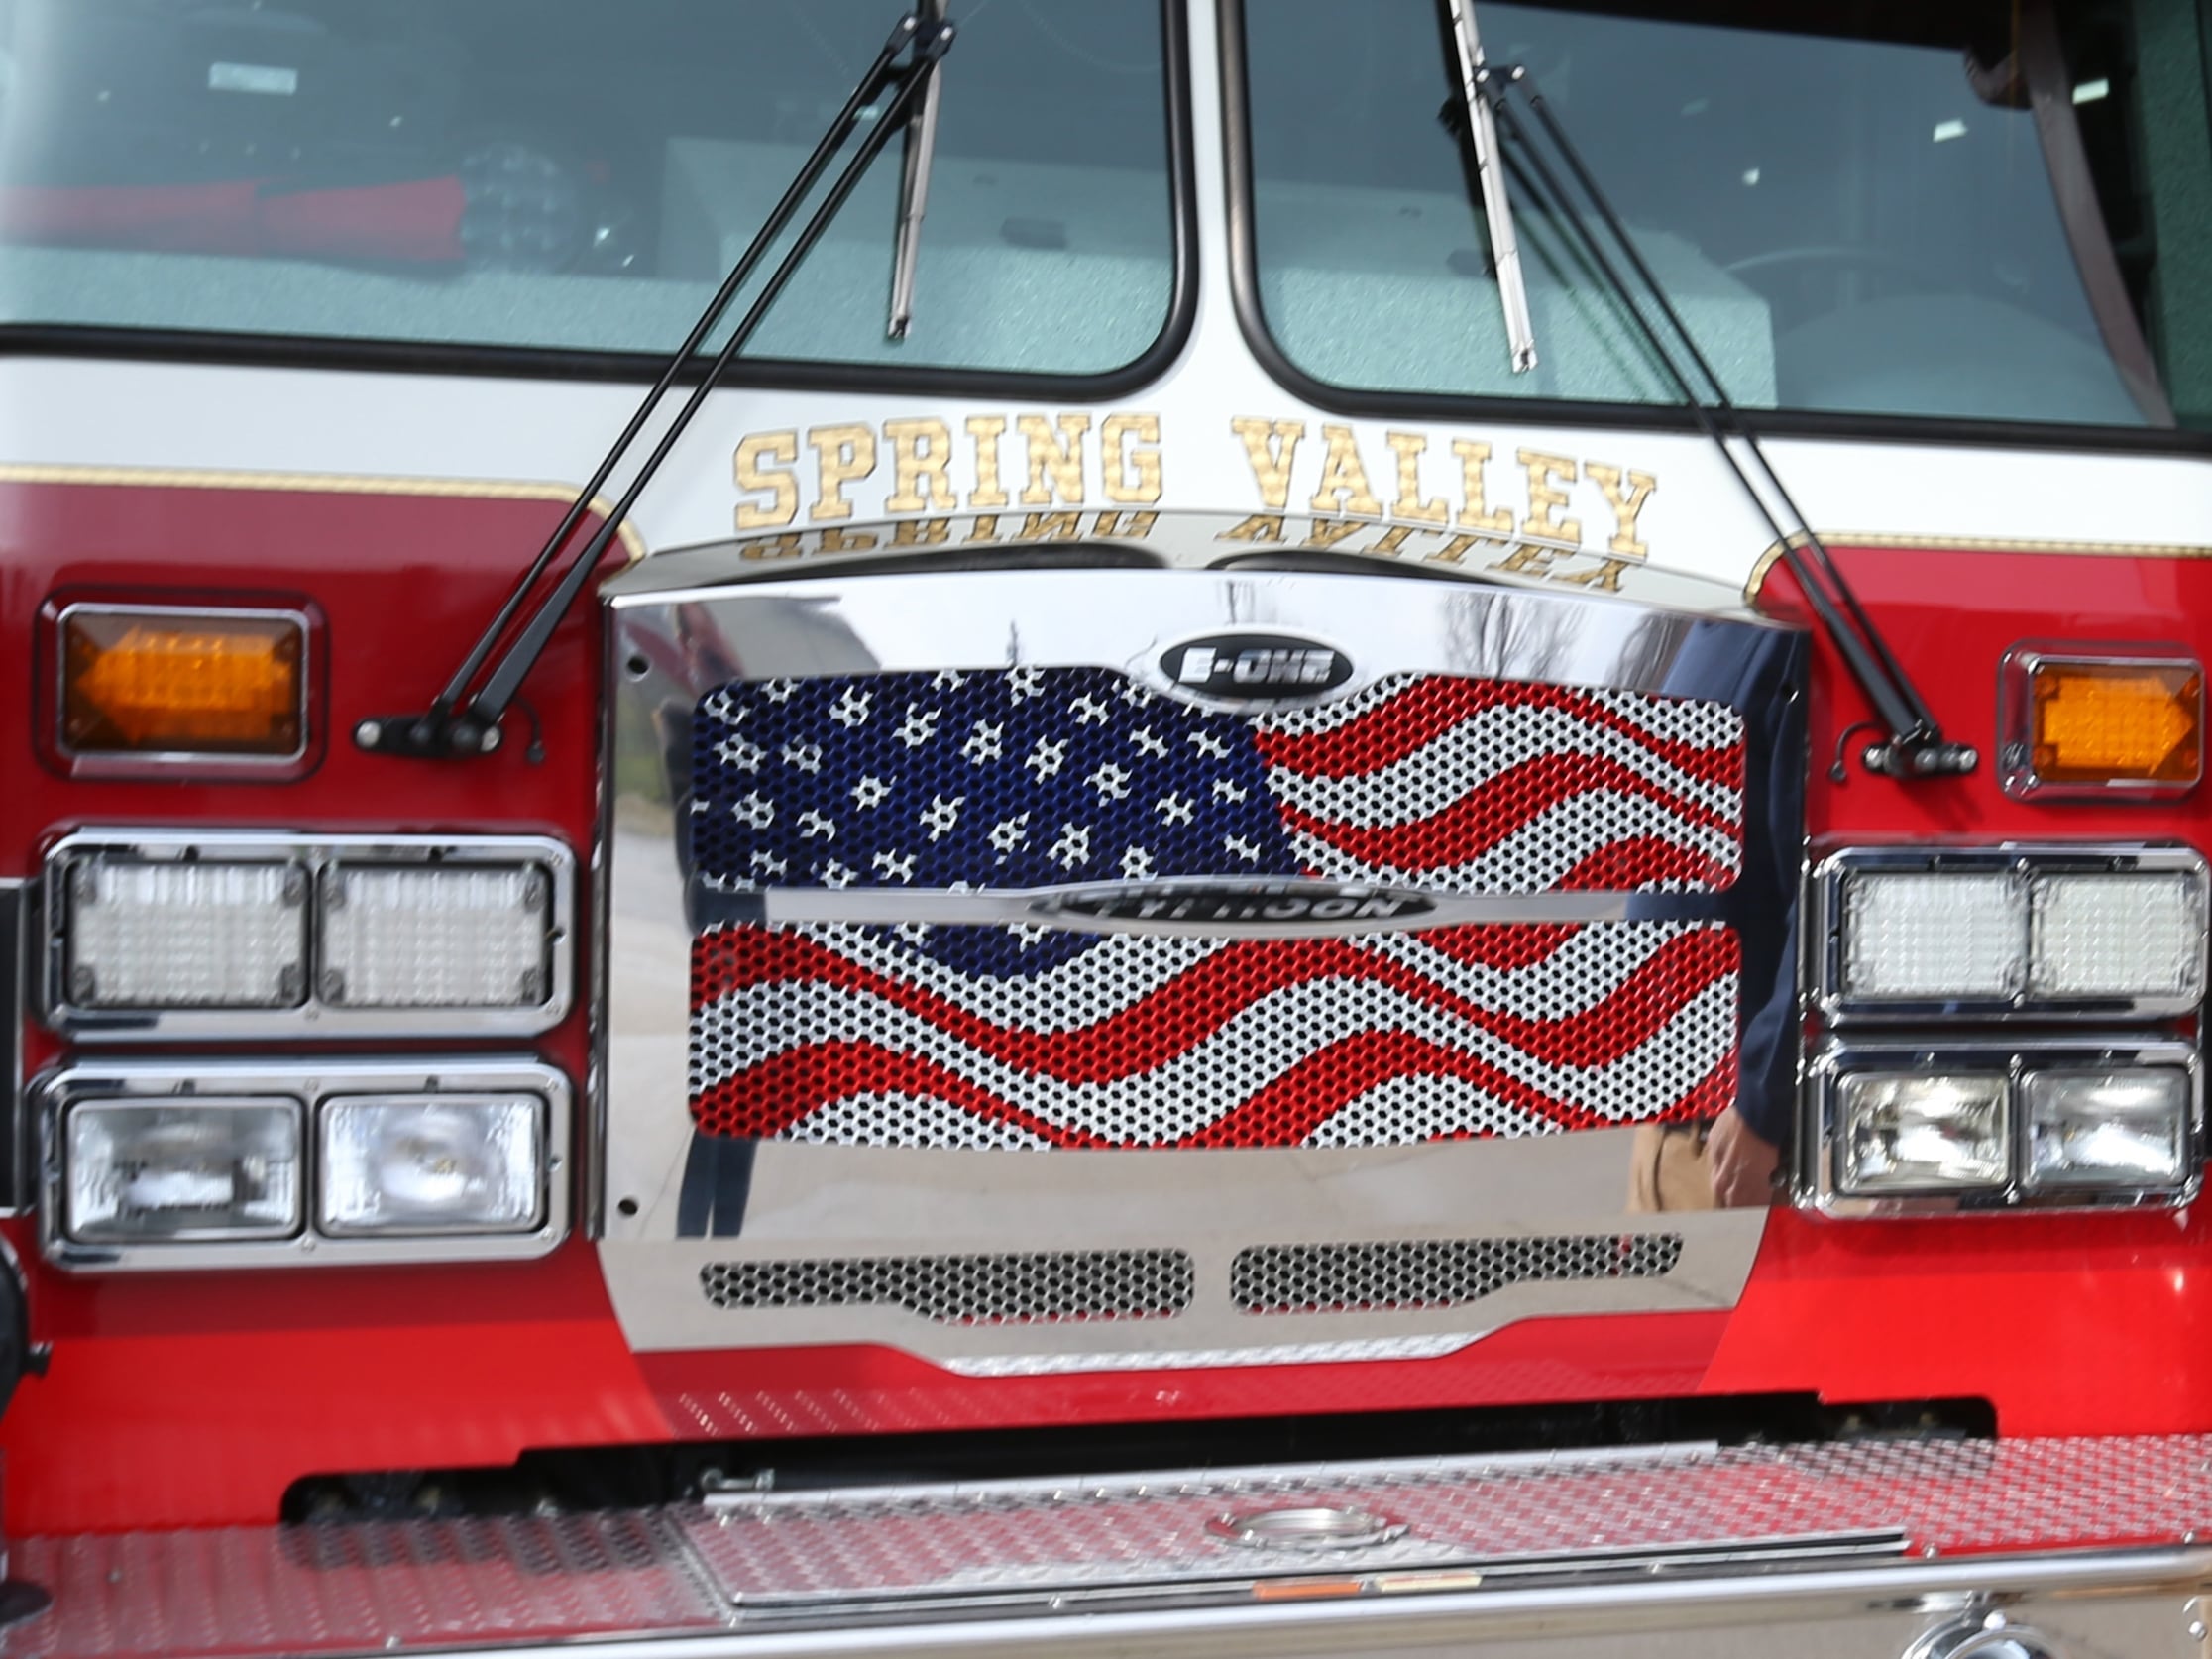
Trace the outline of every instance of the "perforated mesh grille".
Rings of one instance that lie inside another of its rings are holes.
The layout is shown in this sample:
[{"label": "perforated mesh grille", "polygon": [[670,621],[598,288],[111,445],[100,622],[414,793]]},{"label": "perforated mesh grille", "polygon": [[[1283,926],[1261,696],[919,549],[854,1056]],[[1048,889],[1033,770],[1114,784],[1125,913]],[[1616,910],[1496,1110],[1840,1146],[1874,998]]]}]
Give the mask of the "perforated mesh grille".
[{"label": "perforated mesh grille", "polygon": [[1742,868],[1743,720],[1724,703],[1440,676],[1393,675],[1322,709],[1241,717],[1164,700],[1106,668],[1021,669],[733,682],[702,697],[695,714],[690,847],[696,870],[710,888],[826,887],[1002,888],[1174,876],[1311,876],[1416,885],[1451,893],[1727,887]]},{"label": "perforated mesh grille", "polygon": [[1189,1307],[1194,1276],[1191,1257],[1169,1250],[1109,1251],[713,1263],[701,1270],[702,1288],[709,1302],[725,1310],[890,1305],[940,1323],[1023,1323],[1171,1317]]},{"label": "perforated mesh grille", "polygon": [[1395,1146],[1454,1136],[1516,1135],[1714,1115],[1735,1091],[1736,937],[1720,925],[1641,922],[1571,927],[1465,927],[1339,938],[1223,939],[1059,933],[1007,927],[737,926],[706,933],[694,943],[691,1099],[696,1124],[710,1134],[870,1145],[1035,1148]]},{"label": "perforated mesh grille", "polygon": [[1637,1234],[1260,1246],[1238,1252],[1232,1270],[1232,1295],[1242,1312],[1260,1314],[1378,1311],[1449,1306],[1476,1300],[1520,1282],[1654,1277],[1673,1272],[1685,1243],[1679,1234]]}]

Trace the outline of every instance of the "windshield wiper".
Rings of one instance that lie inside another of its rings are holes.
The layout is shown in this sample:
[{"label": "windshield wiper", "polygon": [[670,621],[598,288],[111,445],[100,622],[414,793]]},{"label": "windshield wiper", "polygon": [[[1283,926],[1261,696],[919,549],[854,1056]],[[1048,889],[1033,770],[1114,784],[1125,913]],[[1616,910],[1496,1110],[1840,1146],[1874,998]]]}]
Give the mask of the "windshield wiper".
[{"label": "windshield wiper", "polygon": [[[916,111],[908,125],[894,247],[892,283],[887,337],[904,340],[911,326],[921,228],[925,215],[939,120],[940,74],[927,74]],[[935,29],[943,26],[945,0],[924,0],[920,12],[925,28]]]},{"label": "windshield wiper", "polygon": [[[1947,740],[1908,675],[1785,486],[1603,189],[1523,66],[1491,65],[1477,71],[1478,89],[1568,233],[1576,237],[1616,304],[1636,329],[1776,538],[1779,554],[1887,733],[1886,740],[1866,745],[1860,760],[1874,772],[1906,780],[1972,773],[1980,758],[1972,746]],[[1513,113],[1507,93],[1519,87],[1545,134],[1711,392],[1702,397],[1598,237],[1582,219],[1542,152]],[[1757,465],[1756,483],[1735,451],[1738,442]]]},{"label": "windshield wiper", "polygon": [[[496,751],[501,742],[500,723],[519,687],[668,455],[886,144],[912,118],[955,33],[937,0],[930,21],[911,13],[900,21],[800,170],[620,434],[466,657],[425,712],[369,719],[355,726],[355,742],[366,751],[411,758],[461,758]],[[768,250],[879,97],[885,99],[862,138],[638,472],[519,632],[500,650],[502,640],[675,383],[685,374]]]},{"label": "windshield wiper", "polygon": [[1472,0],[1449,0],[1450,17],[1460,72],[1461,108],[1474,161],[1477,185],[1486,219],[1512,370],[1516,374],[1532,371],[1538,362],[1531,315],[1504,171],[1499,165],[1497,136],[1491,106],[1483,94],[1487,65]]}]

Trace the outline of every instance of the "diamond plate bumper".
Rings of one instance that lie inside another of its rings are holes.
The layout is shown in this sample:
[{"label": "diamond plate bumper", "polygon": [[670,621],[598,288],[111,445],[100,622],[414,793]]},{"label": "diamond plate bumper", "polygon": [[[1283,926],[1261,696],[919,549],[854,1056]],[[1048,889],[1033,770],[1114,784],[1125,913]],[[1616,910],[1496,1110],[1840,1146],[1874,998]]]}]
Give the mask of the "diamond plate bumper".
[{"label": "diamond plate bumper", "polygon": [[[1466,1651],[1524,1655],[1945,1654],[1942,1633],[1984,1632],[1957,1652],[2025,1659],[2073,1654],[2205,1655],[2212,1548],[2212,1436],[2004,1443],[1931,1442],[1537,1456],[719,1496],[704,1506],[594,1515],[32,1539],[17,1545],[10,1568],[54,1593],[52,1609],[0,1636],[6,1659],[176,1655],[199,1659],[559,1648],[637,1655],[1051,1652],[1288,1654]],[[2011,1630],[2014,1647],[1990,1647],[1990,1628]]]}]

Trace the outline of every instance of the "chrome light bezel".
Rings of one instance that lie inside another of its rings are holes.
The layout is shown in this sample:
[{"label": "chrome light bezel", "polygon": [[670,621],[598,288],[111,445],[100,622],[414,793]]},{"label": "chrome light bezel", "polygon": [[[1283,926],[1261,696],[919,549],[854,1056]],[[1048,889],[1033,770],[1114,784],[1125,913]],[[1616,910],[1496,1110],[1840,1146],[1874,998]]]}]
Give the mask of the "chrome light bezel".
[{"label": "chrome light bezel", "polygon": [[[2201,1190],[2206,1144],[2203,1071],[2193,1043],[2139,1034],[2105,1033],[2011,1042],[1996,1037],[1930,1036],[1924,1039],[1831,1040],[1808,1059],[1806,1079],[1815,1128],[1799,1161],[1800,1205],[1833,1217],[1986,1214],[2063,1210],[2178,1209],[2192,1202]],[[2004,1077],[2008,1089],[2007,1176],[1999,1186],[1864,1194],[1841,1189],[1841,1079],[1866,1071],[1951,1071]],[[2024,1078],[2044,1070],[2074,1071],[2106,1067],[2152,1067],[2184,1071],[2188,1079],[2188,1117],[2185,1125],[2181,1183],[2166,1187],[2033,1186],[2029,1180],[2029,1127],[2025,1111]]]},{"label": "chrome light bezel", "polygon": [[[307,1267],[536,1259],[555,1249],[567,1235],[571,1216],[573,1090],[560,1070],[526,1058],[466,1058],[457,1056],[386,1062],[348,1059],[294,1061],[164,1060],[83,1061],[40,1078],[33,1091],[41,1130],[41,1251],[55,1266],[76,1272]],[[64,1118],[71,1106],[91,1099],[151,1104],[195,1098],[294,1100],[302,1105],[302,1218],[298,1231],[283,1239],[88,1245],[66,1237],[60,1225],[66,1187]],[[361,1095],[533,1095],[545,1102],[545,1178],[537,1226],[526,1232],[464,1231],[344,1236],[320,1233],[320,1122],[323,1104],[336,1096]]]},{"label": "chrome light bezel", "polygon": [[[574,854],[551,837],[502,835],[326,835],[245,831],[204,832],[169,830],[100,830],[68,834],[48,851],[39,883],[40,913],[37,925],[42,1018],[51,1028],[83,1044],[123,1044],[274,1038],[331,1041],[366,1038],[509,1037],[538,1035],[562,1023],[573,1007],[576,977],[576,878]],[[68,928],[72,871],[100,856],[147,861],[291,864],[302,872],[306,974],[298,999],[286,1007],[129,1010],[83,1006],[69,995]],[[546,993],[534,1003],[500,1007],[353,1007],[323,994],[320,918],[330,874],[342,868],[366,866],[527,866],[543,869],[548,883]]]},{"label": "chrome light bezel", "polygon": [[1852,997],[1843,987],[1844,891],[1855,874],[2011,874],[2027,887],[2043,875],[2180,874],[2193,877],[2208,920],[2212,923],[2212,866],[2194,849],[2178,845],[2019,843],[1973,847],[1860,846],[1833,852],[1812,866],[1806,893],[1806,977],[1814,1006],[1826,1024],[1842,1028],[1874,1022],[1914,1022],[1973,1018],[2001,1023],[2051,1016],[2092,1017],[2122,1021],[2175,1018],[2195,1012],[2205,995],[2039,998],[2025,984],[2009,996],[1940,1000]]}]

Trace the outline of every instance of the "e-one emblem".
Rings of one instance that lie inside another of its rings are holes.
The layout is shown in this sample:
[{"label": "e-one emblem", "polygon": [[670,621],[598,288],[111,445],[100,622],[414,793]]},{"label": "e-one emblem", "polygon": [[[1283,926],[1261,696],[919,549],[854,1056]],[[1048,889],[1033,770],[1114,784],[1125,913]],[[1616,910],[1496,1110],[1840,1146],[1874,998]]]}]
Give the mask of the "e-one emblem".
[{"label": "e-one emblem", "polygon": [[1215,697],[1262,699],[1318,695],[1345,683],[1354,673],[1350,657],[1332,647],[1293,637],[1253,634],[1224,634],[1183,642],[1162,652],[1160,669],[1172,684]]}]

